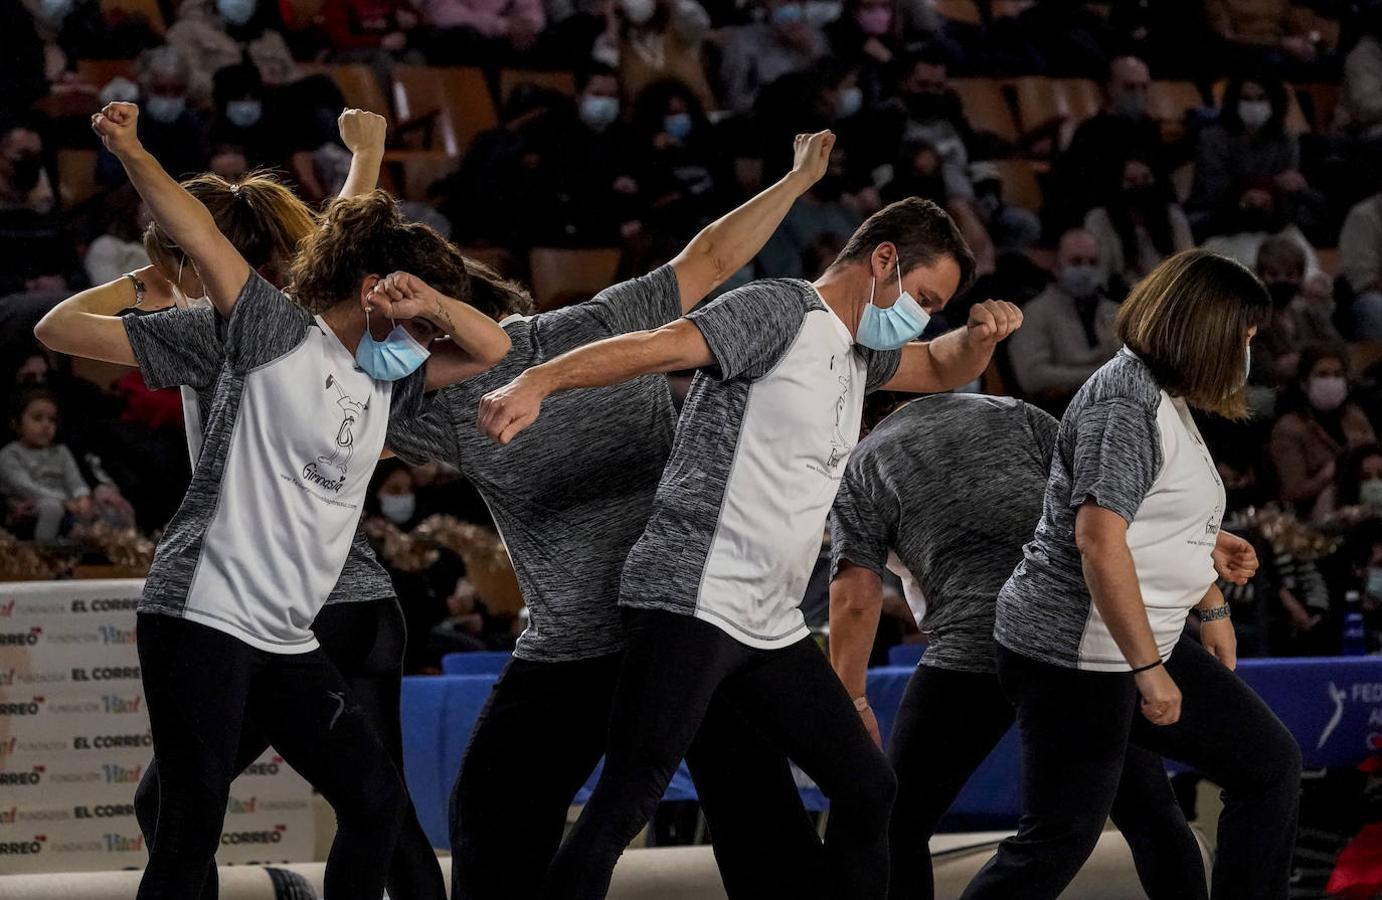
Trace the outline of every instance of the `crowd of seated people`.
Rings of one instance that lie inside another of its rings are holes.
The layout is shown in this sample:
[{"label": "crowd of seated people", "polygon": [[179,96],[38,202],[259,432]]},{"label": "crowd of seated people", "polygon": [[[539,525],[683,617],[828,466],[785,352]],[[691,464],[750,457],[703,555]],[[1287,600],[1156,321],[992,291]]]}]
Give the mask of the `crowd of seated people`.
[{"label": "crowd of seated people", "polygon": [[[829,172],[798,202],[756,261],[726,286],[754,277],[817,277],[861,220],[898,197],[926,196],[950,211],[975,252],[980,276],[968,298],[1001,297],[1024,305],[1026,322],[981,384],[1059,413],[1089,375],[1118,351],[1111,324],[1127,291],[1169,254],[1202,245],[1257,270],[1274,297],[1273,319],[1255,342],[1251,377],[1254,417],[1246,423],[1206,422],[1230,496],[1229,519],[1259,542],[1263,573],[1233,597],[1251,653],[1337,652],[1344,594],[1359,589],[1382,647],[1382,545],[1373,518],[1382,515],[1382,415],[1373,342],[1382,335],[1382,2],[1245,0],[998,3],[985,0],[411,0],[0,0],[0,400],[0,527],[23,539],[80,541],[95,521],[154,535],[178,504],[188,470],[177,392],[149,391],[138,374],[51,357],[32,343],[32,324],[63,296],[147,264],[140,239],[148,215],[86,126],[90,112],[114,98],[141,103],[140,138],[174,175],[275,170],[316,205],[337,193],[350,163],[333,123],[344,105],[371,106],[392,120],[383,183],[469,251],[538,286],[540,253],[577,250],[539,304],[567,303],[665,260],[702,226],[786,171],[785,136],[830,127],[839,138]],[[393,563],[416,640],[409,665],[425,669],[446,649],[503,649],[522,621],[492,612],[453,554],[420,570],[415,559]],[[452,473],[381,466],[368,511],[376,535],[409,535],[435,513],[486,526],[485,506]]]}]

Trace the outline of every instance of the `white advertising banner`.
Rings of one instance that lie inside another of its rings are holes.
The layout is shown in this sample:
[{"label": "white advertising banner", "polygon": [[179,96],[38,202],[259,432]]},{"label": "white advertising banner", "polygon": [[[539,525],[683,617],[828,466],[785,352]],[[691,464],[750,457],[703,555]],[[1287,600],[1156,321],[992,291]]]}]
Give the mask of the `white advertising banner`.
[{"label": "white advertising banner", "polygon": [[[107,580],[0,584],[0,874],[111,870],[144,866],[148,854],[133,809],[134,790],[153,755],[135,642],[135,612],[143,581]],[[217,861],[223,864],[311,861],[315,839],[310,787],[270,749],[233,784]]]}]

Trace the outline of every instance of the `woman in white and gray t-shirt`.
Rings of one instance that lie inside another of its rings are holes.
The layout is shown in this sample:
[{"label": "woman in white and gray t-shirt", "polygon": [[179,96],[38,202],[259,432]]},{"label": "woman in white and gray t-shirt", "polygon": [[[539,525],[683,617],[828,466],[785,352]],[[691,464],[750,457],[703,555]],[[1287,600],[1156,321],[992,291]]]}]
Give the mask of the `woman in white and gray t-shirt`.
[{"label": "woman in white and gray t-shirt", "polygon": [[[1271,711],[1234,673],[1234,635],[1212,562],[1224,508],[1224,488],[1189,410],[1193,408],[1237,418],[1247,414],[1244,396],[1250,341],[1270,312],[1269,296],[1255,276],[1236,262],[1201,251],[1184,251],[1161,264],[1141,282],[1121,308],[1116,331],[1125,348],[1086,382],[1062,419],[1041,519],[1024,557],[999,595],[995,631],[999,680],[1016,709],[1023,747],[1023,816],[1019,831],[975,878],[964,898],[1056,898],[1091,852],[1107,820],[1129,743],[1186,763],[1225,789],[1213,878],[1213,897],[1286,898],[1297,816],[1301,756],[1293,738]],[[1199,613],[1203,646],[1181,637],[1188,612]]]}]

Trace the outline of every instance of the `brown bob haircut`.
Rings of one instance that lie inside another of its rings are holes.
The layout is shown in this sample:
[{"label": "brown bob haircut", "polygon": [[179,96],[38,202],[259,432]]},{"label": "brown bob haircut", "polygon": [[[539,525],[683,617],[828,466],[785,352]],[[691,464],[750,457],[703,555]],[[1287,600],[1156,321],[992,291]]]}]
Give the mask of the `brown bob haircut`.
[{"label": "brown bob haircut", "polygon": [[[265,272],[274,282],[281,282],[300,242],[317,229],[317,217],[311,209],[273,175],[265,172],[253,172],[236,183],[212,174],[204,174],[182,182],[182,187],[207,207],[219,230],[255,270]],[[144,233],[143,244],[149,259],[168,280],[175,282],[185,259],[183,251],[157,223],[151,223]]]},{"label": "brown bob haircut", "polygon": [[947,256],[954,259],[960,269],[960,278],[956,293],[962,292],[969,284],[975,273],[975,258],[953,219],[940,207],[930,200],[912,197],[892,203],[870,216],[851,236],[832,265],[834,267],[867,259],[881,243],[895,244],[904,275],[917,267],[928,266]]},{"label": "brown bob haircut", "polygon": [[[457,248],[429,226],[405,220],[397,203],[384,191],[376,190],[366,195],[333,200],[323,216],[321,225],[300,244],[292,265],[288,293],[307,310],[318,313],[343,302],[357,302],[361,283],[370,275],[386,276],[399,271],[415,275],[442,294],[463,302],[473,301],[467,262]],[[475,305],[492,318],[500,318],[502,309]]]},{"label": "brown bob haircut", "polygon": [[1235,420],[1247,417],[1246,387],[1247,335],[1250,328],[1263,326],[1269,318],[1271,306],[1267,290],[1254,274],[1236,261],[1201,250],[1186,250],[1163,261],[1134,288],[1117,313],[1116,336],[1146,364],[1162,388],[1172,395],[1181,397],[1192,407]]}]

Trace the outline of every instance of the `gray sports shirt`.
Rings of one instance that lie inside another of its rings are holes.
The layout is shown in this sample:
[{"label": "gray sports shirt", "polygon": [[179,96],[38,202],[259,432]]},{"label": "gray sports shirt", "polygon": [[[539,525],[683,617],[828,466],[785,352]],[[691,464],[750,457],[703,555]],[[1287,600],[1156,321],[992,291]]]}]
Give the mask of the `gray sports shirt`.
[{"label": "gray sports shirt", "polygon": [[558,393],[546,399],[539,419],[507,445],[496,444],[479,431],[476,420],[479,400],[530,368],[583,345],[620,334],[657,328],[682,315],[680,293],[674,268],[666,265],[649,274],[611,287],[590,301],[526,318],[514,317],[502,323],[513,344],[508,355],[489,371],[439,392],[426,415],[390,430],[389,444],[402,459],[417,462],[434,458],[455,465],[482,494],[507,545],[530,616],[529,626],[516,644],[518,658],[551,662],[584,659],[616,652],[623,646],[617,603],[619,579],[625,558],[647,521],[658,479],[671,447],[676,415],[665,376],[645,376],[617,386]]},{"label": "gray sports shirt", "polygon": [[926,614],[920,625],[930,640],[922,664],[971,672],[994,672],[993,628],[996,597],[1019,561],[1039,519],[1058,423],[1047,413],[1014,399],[972,394],[940,394],[915,400],[886,417],[857,447],[847,467],[832,514],[832,576],[845,561],[883,575],[891,550],[917,581],[926,599]]}]

